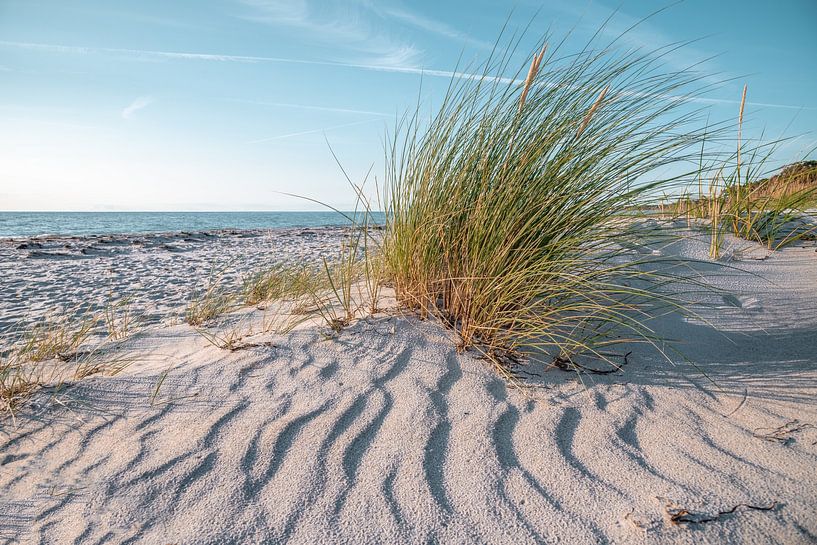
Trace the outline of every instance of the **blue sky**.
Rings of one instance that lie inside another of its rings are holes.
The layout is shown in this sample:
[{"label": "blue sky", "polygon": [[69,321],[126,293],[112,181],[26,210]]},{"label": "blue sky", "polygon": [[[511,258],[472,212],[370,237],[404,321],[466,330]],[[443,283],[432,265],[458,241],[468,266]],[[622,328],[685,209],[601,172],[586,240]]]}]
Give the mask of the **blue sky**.
[{"label": "blue sky", "polygon": [[[484,59],[510,13],[510,28],[523,27],[536,15],[526,43],[531,47],[548,29],[557,38],[572,30],[565,52],[581,46],[618,7],[604,34],[609,38],[668,3],[624,0],[619,4],[562,0],[540,2],[351,0],[343,1],[273,0],[89,1],[0,0],[0,210],[290,210],[315,208],[312,204],[278,194],[291,191],[344,207],[351,202],[349,190],[327,147],[327,138],[352,177],[360,180],[372,164],[380,171],[384,130],[420,97],[425,105],[439,98],[460,55],[469,60]],[[698,40],[665,59],[670,70],[700,63],[715,82],[733,78],[708,95],[712,120],[735,119],[743,82],[749,85],[746,134],[800,135],[779,149],[779,162],[801,159],[817,142],[817,4],[814,0],[734,1],[689,0],[672,5],[625,35],[626,45],[651,49],[679,41]]]}]

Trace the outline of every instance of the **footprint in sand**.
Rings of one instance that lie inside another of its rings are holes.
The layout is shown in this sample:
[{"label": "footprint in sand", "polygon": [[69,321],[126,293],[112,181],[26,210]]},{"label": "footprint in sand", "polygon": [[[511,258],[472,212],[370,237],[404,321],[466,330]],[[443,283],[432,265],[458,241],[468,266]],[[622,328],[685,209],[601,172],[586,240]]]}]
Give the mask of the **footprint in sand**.
[{"label": "footprint in sand", "polygon": [[647,246],[625,241],[618,243],[622,248],[639,254],[646,255],[653,255],[658,256],[662,255],[661,250],[651,248]]},{"label": "footprint in sand", "polygon": [[726,294],[722,296],[725,303],[728,305],[746,310],[761,310],[762,306],[758,298],[749,296],[738,296],[731,294]]}]

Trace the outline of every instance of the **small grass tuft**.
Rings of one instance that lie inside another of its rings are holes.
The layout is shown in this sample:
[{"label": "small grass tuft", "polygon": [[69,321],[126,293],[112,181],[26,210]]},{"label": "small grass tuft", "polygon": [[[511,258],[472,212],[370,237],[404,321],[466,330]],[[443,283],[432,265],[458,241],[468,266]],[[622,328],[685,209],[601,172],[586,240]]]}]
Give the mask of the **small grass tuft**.
[{"label": "small grass tuft", "polygon": [[124,340],[132,334],[138,322],[138,317],[133,312],[130,298],[125,298],[115,301],[112,298],[103,310],[102,315],[102,319],[108,334],[108,338],[114,340]]},{"label": "small grass tuft", "polygon": [[23,361],[15,354],[7,354],[0,357],[0,416],[10,414],[13,418],[17,410],[41,385],[40,378],[31,366],[25,366]]},{"label": "small grass tuft", "polygon": [[22,340],[17,342],[16,354],[22,359],[37,362],[59,357],[65,359],[69,359],[78,352],[81,346],[88,341],[93,334],[96,323],[96,319],[87,312],[79,310],[78,319],[72,317],[77,313],[67,313],[58,317],[52,316],[47,316],[31,325],[21,336]]},{"label": "small grass tuft", "polygon": [[216,318],[237,308],[238,304],[238,298],[236,294],[228,290],[220,284],[221,274],[218,275],[211,275],[206,288],[202,291],[193,295],[189,303],[185,312],[185,321],[192,326],[200,326]]},{"label": "small grass tuft", "polygon": [[104,327],[104,322],[87,314],[69,313],[58,317],[51,316],[28,326],[17,328],[6,336],[4,345],[0,346],[0,415],[9,414],[14,421],[18,409],[36,392],[46,386],[56,393],[64,384],[99,374],[114,375],[135,361],[128,353],[117,349],[116,345],[109,345],[110,338]]},{"label": "small grass tuft", "polygon": [[295,266],[284,264],[277,264],[270,267],[258,270],[245,277],[242,290],[242,299],[246,305],[257,305],[262,303],[284,299],[296,299],[322,288],[323,280],[320,274],[313,269],[305,266]]}]

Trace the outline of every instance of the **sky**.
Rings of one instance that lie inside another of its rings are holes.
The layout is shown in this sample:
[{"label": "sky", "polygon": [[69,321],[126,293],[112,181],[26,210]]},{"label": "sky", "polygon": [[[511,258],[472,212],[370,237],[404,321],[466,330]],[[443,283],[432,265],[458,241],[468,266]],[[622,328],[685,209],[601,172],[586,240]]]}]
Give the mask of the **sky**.
[{"label": "sky", "polygon": [[692,42],[665,58],[669,71],[696,66],[715,86],[702,103],[713,120],[736,119],[742,86],[747,83],[746,138],[795,136],[780,147],[775,158],[780,164],[814,156],[817,133],[817,0],[737,1],[688,0],[676,3],[636,0],[607,3],[586,0],[518,1],[282,0],[0,0],[0,210],[315,210],[315,203],[283,195],[292,192],[347,209],[355,199],[331,151],[354,181],[361,181],[369,170],[382,173],[384,136],[402,113],[420,103],[431,106],[439,100],[459,59],[475,63],[487,57],[506,20],[511,31],[531,24],[516,59],[523,67],[541,35],[570,36],[563,50],[579,50],[610,16],[599,39],[610,39],[637,23],[623,38],[626,46],[650,50],[678,42]]}]

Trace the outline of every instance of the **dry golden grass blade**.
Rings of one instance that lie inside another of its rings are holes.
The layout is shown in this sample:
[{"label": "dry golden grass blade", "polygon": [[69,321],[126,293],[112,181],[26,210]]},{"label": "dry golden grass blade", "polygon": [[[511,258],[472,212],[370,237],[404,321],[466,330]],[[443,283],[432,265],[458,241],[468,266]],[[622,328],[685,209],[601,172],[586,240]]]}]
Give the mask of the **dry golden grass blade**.
[{"label": "dry golden grass blade", "polygon": [[524,105],[531,86],[539,70],[541,62],[547,49],[548,45],[545,43],[539,54],[534,56],[531,63],[527,76],[525,80],[523,90],[519,102],[519,111],[521,111]]},{"label": "dry golden grass blade", "polygon": [[593,116],[597,110],[600,106],[606,95],[609,89],[609,83],[601,92],[594,103],[588,111],[583,120],[581,125],[578,130],[576,135],[577,139],[583,132],[589,124]]},{"label": "dry golden grass blade", "polygon": [[741,154],[741,146],[742,128],[747,91],[748,85],[744,84],[739,110],[739,114],[737,140],[737,168],[738,182],[740,182]]}]

